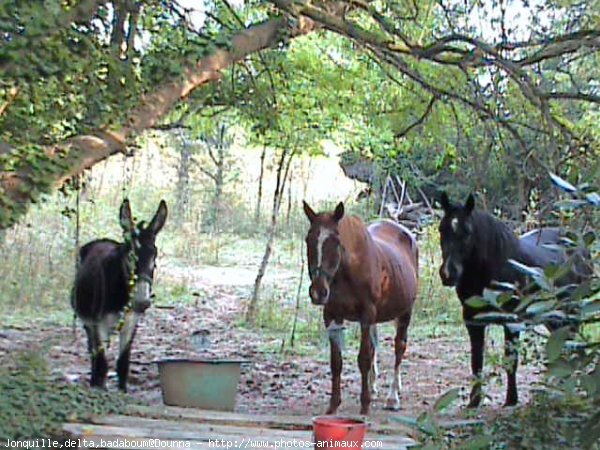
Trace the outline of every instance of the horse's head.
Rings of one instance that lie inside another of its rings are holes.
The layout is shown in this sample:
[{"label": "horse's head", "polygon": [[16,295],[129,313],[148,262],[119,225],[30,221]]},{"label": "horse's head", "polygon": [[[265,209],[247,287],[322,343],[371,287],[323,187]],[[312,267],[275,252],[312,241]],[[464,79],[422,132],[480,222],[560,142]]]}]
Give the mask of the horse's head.
[{"label": "horse's head", "polygon": [[440,239],[443,260],[439,272],[444,286],[455,286],[461,277],[463,272],[465,259],[471,254],[474,244],[474,239],[472,218],[472,214],[475,204],[475,199],[471,193],[463,206],[450,203],[447,194],[443,192],[441,198],[441,204],[444,211],[444,215],[439,225]]},{"label": "horse's head", "polygon": [[309,294],[313,304],[324,305],[329,301],[331,283],[341,264],[343,248],[340,241],[338,225],[344,214],[344,205],[340,202],[333,212],[315,213],[307,203],[303,202],[305,213],[310,222],[310,227],[306,238],[308,265],[311,282]]},{"label": "horse's head", "polygon": [[154,272],[156,264],[157,249],[155,243],[156,236],[163,227],[167,217],[167,207],[165,201],[161,200],[157,211],[147,227],[143,221],[136,225],[132,217],[129,201],[125,199],[122,204],[120,210],[120,223],[123,230],[128,247],[129,267],[135,260],[135,292],[132,301],[132,308],[137,312],[143,312],[150,306]]}]

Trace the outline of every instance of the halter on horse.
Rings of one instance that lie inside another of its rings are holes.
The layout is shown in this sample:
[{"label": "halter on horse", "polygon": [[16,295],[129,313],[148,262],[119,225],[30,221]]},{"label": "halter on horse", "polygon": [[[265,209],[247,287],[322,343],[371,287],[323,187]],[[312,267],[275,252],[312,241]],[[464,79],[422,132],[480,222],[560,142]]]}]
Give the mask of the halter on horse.
[{"label": "halter on horse", "polygon": [[311,224],[306,239],[309,271],[311,282],[309,294],[313,304],[323,305],[324,323],[329,335],[331,353],[332,389],[328,414],[334,414],[341,402],[342,339],[341,331],[344,320],[359,322],[361,327],[361,342],[358,361],[362,379],[361,414],[368,414],[371,397],[370,388],[375,390],[376,369],[375,363],[376,324],[392,320],[396,322],[395,354],[396,358],[394,377],[386,404],[387,408],[398,409],[400,405],[399,392],[401,384],[399,367],[406,348],[407,332],[417,291],[418,271],[418,251],[415,239],[407,229],[390,221],[380,221],[367,226],[356,216],[344,217],[344,206],[340,202],[333,212],[315,213],[308,204],[304,202],[304,211]]}]

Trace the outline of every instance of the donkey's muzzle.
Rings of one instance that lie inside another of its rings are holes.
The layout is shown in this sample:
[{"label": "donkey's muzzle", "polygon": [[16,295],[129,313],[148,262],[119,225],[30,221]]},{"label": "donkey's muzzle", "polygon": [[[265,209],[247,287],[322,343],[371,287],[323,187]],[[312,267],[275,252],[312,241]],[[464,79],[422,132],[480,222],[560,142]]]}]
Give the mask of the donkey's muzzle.
[{"label": "donkey's muzzle", "polygon": [[133,299],[133,303],[132,307],[135,312],[142,313],[146,310],[151,306],[152,297],[151,288],[151,283],[143,278],[138,280],[136,284],[136,291]]}]

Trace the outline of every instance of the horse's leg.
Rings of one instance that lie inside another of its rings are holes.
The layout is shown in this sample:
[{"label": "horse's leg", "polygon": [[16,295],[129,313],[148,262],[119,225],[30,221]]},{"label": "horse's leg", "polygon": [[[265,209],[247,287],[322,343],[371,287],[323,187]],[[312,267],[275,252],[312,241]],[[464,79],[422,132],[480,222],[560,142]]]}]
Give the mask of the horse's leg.
[{"label": "horse's leg", "polygon": [[369,385],[369,376],[372,366],[374,354],[374,348],[372,344],[370,333],[370,324],[361,324],[361,343],[358,358],[358,363],[361,374],[361,414],[365,415],[369,415],[369,408],[371,399]]},{"label": "horse's leg", "polygon": [[343,359],[342,361],[343,335],[343,324],[332,322],[327,328],[330,345],[330,363],[332,379],[332,385],[329,409],[328,407],[326,414],[335,414],[341,402],[341,375]]},{"label": "horse's leg", "polygon": [[518,398],[516,376],[518,364],[518,352],[517,348],[519,337],[519,332],[511,331],[508,327],[504,326],[505,344],[505,357],[507,360],[507,389],[505,405],[503,406],[512,406],[517,404]]},{"label": "horse's leg", "polygon": [[125,315],[123,326],[120,331],[119,342],[119,356],[117,362],[117,372],[119,389],[127,393],[127,381],[129,372],[129,368],[131,347],[136,331],[140,314],[133,311],[129,311]]},{"label": "horse's leg", "polygon": [[378,373],[377,356],[378,339],[377,332],[377,324],[372,325],[370,330],[371,340],[373,347],[373,361],[371,369],[369,373],[369,377],[370,391],[373,396],[378,395],[377,382]]},{"label": "horse's leg", "polygon": [[395,354],[394,376],[386,402],[385,409],[388,409],[396,411],[400,409],[400,400],[399,395],[402,385],[401,378],[400,367],[407,345],[407,332],[410,321],[410,314],[409,314],[396,320]]},{"label": "horse's leg", "polygon": [[469,334],[471,349],[471,366],[473,377],[474,375],[473,386],[470,395],[470,400],[468,406],[471,408],[479,406],[482,396],[481,392],[482,386],[482,381],[481,377],[482,373],[484,352],[485,334],[485,327],[478,325],[467,325],[467,329]]}]

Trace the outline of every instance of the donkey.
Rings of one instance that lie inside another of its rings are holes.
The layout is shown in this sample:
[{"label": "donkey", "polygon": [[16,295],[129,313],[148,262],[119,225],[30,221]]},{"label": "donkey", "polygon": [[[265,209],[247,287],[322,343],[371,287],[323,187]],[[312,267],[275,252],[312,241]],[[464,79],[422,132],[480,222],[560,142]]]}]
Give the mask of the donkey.
[{"label": "donkey", "polygon": [[359,322],[361,327],[361,340],[358,362],[362,380],[361,399],[361,414],[368,414],[376,375],[375,358],[376,324],[394,320],[396,324],[394,377],[386,403],[385,408],[396,410],[400,408],[399,391],[401,386],[400,365],[406,349],[408,329],[418,288],[418,250],[415,238],[407,229],[391,221],[378,221],[368,226],[357,216],[344,217],[344,205],[340,202],[333,212],[315,213],[305,201],[304,210],[311,224],[306,237],[308,266],[311,282],[309,293],[312,303],[323,306],[324,323],[329,335],[331,356],[332,390],[327,414],[335,414],[341,402],[342,338],[342,328],[344,320]]},{"label": "donkey", "polygon": [[[467,199],[464,205],[451,204],[445,191],[441,196],[441,205],[445,213],[439,226],[441,248],[443,261],[439,271],[443,286],[454,286],[463,308],[463,318],[469,335],[471,348],[471,366],[475,381],[470,394],[469,407],[477,407],[481,401],[481,377],[485,339],[485,324],[474,319],[475,315],[487,310],[470,306],[466,301],[473,296],[481,296],[486,288],[492,288],[496,282],[516,283],[524,287],[527,281],[525,275],[509,263],[511,259],[526,265],[544,268],[551,264],[558,265],[565,263],[568,257],[565,251],[555,250],[561,239],[558,228],[543,228],[531,231],[518,238],[508,226],[487,212],[475,210],[475,201],[472,193]],[[519,337],[519,332],[503,323],[505,339],[505,355],[509,362],[507,369],[507,388],[505,406],[515,405],[518,401],[516,377],[518,362],[518,353],[516,347]],[[573,270],[558,281],[562,285],[581,282],[585,277],[585,255],[578,251],[573,254],[574,262]],[[509,310],[515,306],[513,301],[506,306]]]},{"label": "donkey", "polygon": [[124,242],[120,243],[110,239],[99,239],[89,242],[79,250],[79,263],[72,292],[71,303],[77,317],[81,319],[88,338],[88,351],[91,357],[91,386],[105,388],[108,369],[105,350],[108,346],[110,334],[119,321],[120,340],[117,370],[119,389],[126,392],[131,348],[140,316],[151,304],[151,296],[157,251],[155,244],[156,236],[163,227],[167,217],[167,205],[163,199],[160,203],[158,209],[147,227],[143,221],[136,225],[132,217],[129,201],[125,199],[120,208],[120,222],[124,235]]}]

